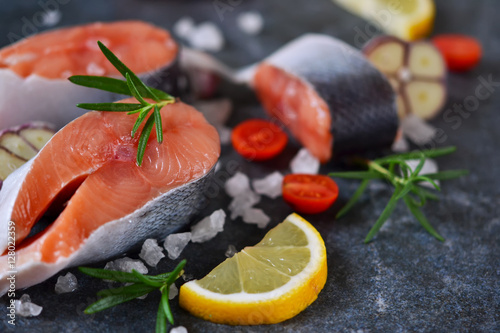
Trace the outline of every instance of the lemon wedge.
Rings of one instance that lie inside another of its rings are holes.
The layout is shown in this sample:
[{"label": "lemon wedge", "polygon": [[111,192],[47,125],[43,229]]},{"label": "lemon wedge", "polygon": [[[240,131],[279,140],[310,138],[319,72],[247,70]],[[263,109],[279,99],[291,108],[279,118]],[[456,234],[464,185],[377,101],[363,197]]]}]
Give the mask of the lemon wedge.
[{"label": "lemon wedge", "polygon": [[195,280],[185,283],[180,289],[179,298],[180,306],[196,316],[217,323],[239,325],[273,324],[294,317],[314,301],[326,282],[327,272],[326,250],[323,240],[317,230],[308,222],[297,214],[291,214],[281,223],[269,231],[257,245],[246,248],[220,264],[201,280]]},{"label": "lemon wedge", "polygon": [[433,28],[435,13],[435,5],[433,0],[333,0],[332,1],[343,7],[347,10],[373,23],[387,33],[403,39],[411,41],[425,37],[429,35]]}]

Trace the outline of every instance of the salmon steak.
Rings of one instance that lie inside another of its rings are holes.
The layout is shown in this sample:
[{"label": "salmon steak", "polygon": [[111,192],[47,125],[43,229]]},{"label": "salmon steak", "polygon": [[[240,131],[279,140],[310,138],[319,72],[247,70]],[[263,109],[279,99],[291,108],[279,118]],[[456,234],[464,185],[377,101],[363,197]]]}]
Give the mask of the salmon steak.
[{"label": "salmon steak", "polygon": [[[21,40],[0,50],[0,129],[18,125],[32,121],[43,121],[51,123],[60,128],[85,112],[74,106],[83,100],[92,100],[96,102],[111,102],[121,98],[115,94],[94,89],[83,89],[70,83],[67,78],[73,75],[88,75],[120,77],[118,71],[109,63],[100,50],[97,44],[99,40],[121,59],[141,78],[149,78],[148,83],[171,93],[176,93],[176,81],[180,70],[177,61],[178,45],[166,30],[141,21],[119,21],[110,23],[95,23],[43,32]],[[16,105],[16,112],[11,112],[12,105]]]},{"label": "salmon steak", "polygon": [[[161,110],[163,142],[158,144],[154,129],[149,139],[141,167],[136,162],[138,135],[131,137],[131,130],[137,117],[115,112],[89,112],[73,121],[56,133],[35,157],[7,177],[0,193],[0,249],[3,254],[0,258],[0,296],[7,292],[9,272],[16,271],[16,288],[24,288],[41,282],[67,267],[103,260],[123,253],[148,238],[161,238],[189,222],[191,217],[201,208],[209,182],[220,153],[219,137],[215,128],[208,123],[200,112],[181,102],[165,105]],[[30,234],[36,223],[50,214],[57,215],[51,224],[37,234]],[[15,263],[9,262],[8,251],[15,247]],[[130,103],[136,100],[131,98],[121,102]]]},{"label": "salmon steak", "polygon": [[359,51],[337,39],[324,35],[309,34],[299,38],[286,45],[259,64],[252,72],[253,78],[252,84],[260,101],[271,116],[281,121],[298,141],[323,163],[328,161],[335,155],[350,154],[388,147],[394,142],[398,127],[398,119],[394,93],[388,81]]}]

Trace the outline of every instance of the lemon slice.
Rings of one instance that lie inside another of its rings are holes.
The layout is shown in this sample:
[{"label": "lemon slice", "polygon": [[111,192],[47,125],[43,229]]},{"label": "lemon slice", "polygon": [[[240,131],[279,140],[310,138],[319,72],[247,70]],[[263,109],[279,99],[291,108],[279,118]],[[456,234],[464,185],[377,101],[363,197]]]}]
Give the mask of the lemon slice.
[{"label": "lemon slice", "polygon": [[252,325],[277,323],[293,317],[303,310],[314,301],[326,282],[327,272],[327,265],[325,245],[320,235],[313,226],[297,214],[291,214],[281,223],[269,231],[258,245],[246,248],[220,264],[201,280],[196,280],[185,283],[180,289],[179,298],[180,306],[196,316],[217,323],[236,325]]},{"label": "lemon slice", "polygon": [[435,13],[435,5],[433,0],[335,0],[331,0],[355,14],[370,21],[389,34],[393,35],[406,40],[415,40],[425,37],[430,34],[433,28]]}]

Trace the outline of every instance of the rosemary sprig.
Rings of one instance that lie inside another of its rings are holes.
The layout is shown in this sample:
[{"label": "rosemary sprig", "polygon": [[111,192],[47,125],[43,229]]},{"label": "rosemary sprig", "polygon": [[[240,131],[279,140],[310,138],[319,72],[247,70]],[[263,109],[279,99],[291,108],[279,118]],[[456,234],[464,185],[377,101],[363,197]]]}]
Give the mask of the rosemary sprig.
[{"label": "rosemary sprig", "polygon": [[[140,113],[131,131],[131,135],[133,138],[141,125],[146,119],[146,122],[140,134],[137,155],[137,164],[140,166],[143,160],[145,151],[153,126],[155,125],[157,140],[160,144],[163,140],[163,133],[160,109],[166,105],[175,102],[175,98],[163,91],[149,87],[108,49],[105,45],[98,41],[98,46],[109,61],[124,77],[125,81],[117,79],[105,77],[79,75],[68,78],[72,83],[83,86],[135,97],[139,103],[81,103],[76,106],[88,110],[120,112],[127,112],[128,115]],[[154,103],[147,102],[146,99],[153,99]]]},{"label": "rosemary sprig", "polygon": [[[409,210],[424,228],[433,236],[440,241],[444,241],[444,239],[430,224],[423,213],[420,208],[425,205],[427,200],[440,200],[435,194],[425,189],[421,185],[422,182],[428,182],[432,184],[436,190],[440,191],[440,187],[436,184],[435,180],[445,180],[459,177],[468,174],[468,170],[449,170],[428,174],[420,174],[421,171],[427,158],[439,157],[453,153],[457,149],[454,147],[446,147],[444,148],[425,150],[393,155],[388,156],[370,161],[363,159],[362,164],[368,169],[364,171],[334,172],[329,174],[330,177],[334,177],[363,180],[354,194],[344,207],[338,213],[336,218],[342,217],[352,208],[362,195],[371,180],[378,179],[384,179],[390,182],[396,188],[387,205],[369,232],[364,241],[366,243],[370,242],[375,235],[387,220],[395,208],[399,200],[403,199]],[[419,163],[413,171],[405,161],[419,159]]]},{"label": "rosemary sprig", "polygon": [[102,290],[97,293],[100,299],[87,307],[83,312],[87,314],[92,314],[112,307],[145,295],[156,290],[161,291],[161,298],[157,315],[156,332],[166,332],[166,319],[173,325],[174,321],[172,313],[169,304],[169,298],[168,298],[170,287],[182,273],[187,260],[182,260],[172,272],[159,274],[154,276],[144,275],[133,269],[132,273],[111,270],[82,267],[78,269],[85,274],[96,278],[125,283],[131,283],[131,285],[121,287]]}]

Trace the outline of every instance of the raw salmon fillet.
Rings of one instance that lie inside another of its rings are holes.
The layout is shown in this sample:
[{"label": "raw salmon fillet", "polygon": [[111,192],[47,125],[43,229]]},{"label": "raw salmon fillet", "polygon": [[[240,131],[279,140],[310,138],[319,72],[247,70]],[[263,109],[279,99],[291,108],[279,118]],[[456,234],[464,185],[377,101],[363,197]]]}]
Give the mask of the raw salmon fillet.
[{"label": "raw salmon fillet", "polygon": [[[17,285],[18,289],[40,282],[63,268],[73,264],[98,260],[116,255],[148,237],[163,237],[180,225],[189,221],[203,195],[203,189],[220,154],[219,138],[215,128],[208,124],[202,114],[180,101],[161,108],[164,142],[159,145],[154,129],[147,146],[142,166],[136,165],[136,156],[139,134],[131,138],[131,130],[137,117],[115,112],[90,112],[70,123],[55,135],[32,161],[8,177],[0,194],[0,249],[3,253],[8,246],[6,232],[9,220],[15,222]],[[32,228],[48,209],[64,208],[53,223],[37,235],[27,238]],[[5,253],[0,259],[0,295],[5,292],[6,285],[7,259]],[[33,275],[34,267],[45,273]],[[122,102],[135,102],[130,98]]]},{"label": "raw salmon fillet", "polygon": [[325,35],[310,34],[293,41],[279,50],[257,66],[253,75],[253,85],[258,97],[269,114],[278,119],[285,125],[300,143],[322,162],[326,162],[336,155],[358,153],[390,147],[396,136],[398,121],[394,93],[389,83],[381,73],[367,61],[359,51],[336,39]]},{"label": "raw salmon fillet", "polygon": [[34,74],[51,79],[67,78],[72,75],[94,75],[105,76],[119,75],[118,71],[108,62],[96,44],[99,39],[135,73],[142,73],[156,70],[174,61],[177,55],[178,47],[168,31],[140,21],[120,21],[111,23],[103,23],[99,22],[80,26],[58,29],[34,35],[0,50],[0,68],[9,68],[20,76],[25,77]]},{"label": "raw salmon fillet", "polygon": [[[180,74],[177,58],[179,48],[168,31],[141,21],[120,21],[108,23],[97,22],[84,25],[57,29],[33,35],[18,42],[0,49],[0,129],[18,125],[33,121],[44,121],[55,125],[59,129],[85,112],[75,106],[86,99],[98,102],[111,102],[121,98],[115,94],[99,90],[79,87],[66,80],[73,75],[88,75],[122,77],[101,52],[97,44],[99,39],[132,70],[151,85],[177,95],[177,80]],[[16,112],[12,113],[12,105],[16,105]]]}]

